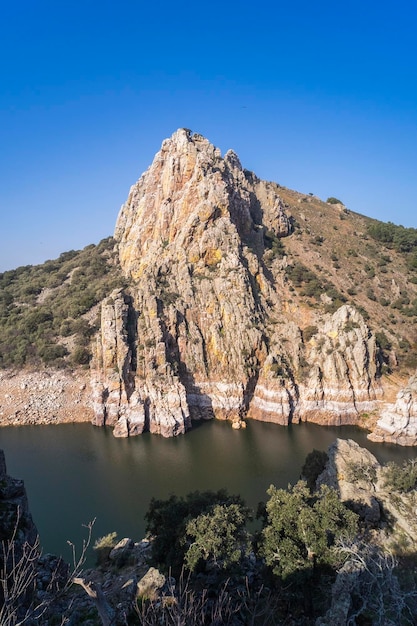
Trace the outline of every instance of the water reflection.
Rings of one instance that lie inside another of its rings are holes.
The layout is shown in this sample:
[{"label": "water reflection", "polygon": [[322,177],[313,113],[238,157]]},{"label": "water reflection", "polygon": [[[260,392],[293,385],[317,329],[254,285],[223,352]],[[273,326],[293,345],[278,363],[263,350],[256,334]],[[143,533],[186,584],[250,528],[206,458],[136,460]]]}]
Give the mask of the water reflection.
[{"label": "water reflection", "polygon": [[165,498],[172,494],[183,495],[194,490],[226,488],[230,493],[240,493],[253,508],[266,497],[266,490],[271,483],[284,488],[298,479],[305,457],[314,448],[324,451],[336,437],[351,438],[369,449],[383,462],[417,457],[417,449],[369,443],[364,432],[352,427],[321,427],[311,424],[303,424],[286,427],[250,421],[246,430],[233,431],[228,423],[211,421],[200,425],[184,437],[165,439],[147,434],[133,439],[115,439],[110,430],[95,428],[87,424],[9,428],[0,429],[0,447],[5,449],[9,474],[24,479],[29,496],[30,506],[47,552],[64,553],[68,538],[80,545],[83,525],[96,517],[94,532],[96,537],[117,530],[119,537],[130,536],[138,539],[143,536],[145,528],[144,516],[152,497]]}]

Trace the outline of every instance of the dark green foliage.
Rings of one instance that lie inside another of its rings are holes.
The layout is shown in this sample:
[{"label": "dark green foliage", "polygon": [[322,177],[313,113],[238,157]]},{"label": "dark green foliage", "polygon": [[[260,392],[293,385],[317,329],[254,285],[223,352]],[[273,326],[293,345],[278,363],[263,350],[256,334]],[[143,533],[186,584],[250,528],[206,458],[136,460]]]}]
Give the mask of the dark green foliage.
[{"label": "dark green foliage", "polygon": [[273,572],[284,580],[291,576],[298,575],[300,583],[308,577],[320,566],[334,566],[337,561],[337,553],[333,550],[336,540],[343,537],[348,538],[354,536],[357,528],[357,515],[348,509],[341,503],[335,490],[323,485],[319,492],[312,495],[306,483],[301,481],[285,490],[271,486],[267,492],[270,498],[266,505],[267,522],[263,531],[263,543],[262,550],[266,563],[271,567]]},{"label": "dark green foliage", "polygon": [[341,201],[335,197],[328,197],[326,201],[327,203],[332,204],[343,204],[342,201]]},{"label": "dark green foliage", "polygon": [[319,301],[322,294],[325,293],[332,299],[332,303],[325,306],[326,312],[334,312],[347,300],[335,287],[332,283],[323,278],[319,278],[316,274],[300,263],[295,263],[292,265],[288,265],[285,271],[295,288],[300,288],[300,295],[307,296]]},{"label": "dark green foliage", "polygon": [[71,354],[71,362],[75,365],[86,365],[90,362],[91,354],[87,347],[80,346],[76,346]]},{"label": "dark green foliage", "polygon": [[264,233],[264,244],[266,249],[271,250],[274,258],[279,258],[283,257],[285,253],[285,249],[280,238],[271,230],[266,230]]},{"label": "dark green foliage", "polygon": [[352,332],[350,331],[357,329],[355,328],[359,328],[359,324],[351,320],[349,320],[345,323],[344,327],[344,331],[347,332]]},{"label": "dark green foliage", "polygon": [[311,296],[319,299],[324,290],[324,283],[316,274],[300,263],[294,263],[293,265],[289,265],[286,269],[287,275],[295,287],[302,288],[300,292],[303,295]]},{"label": "dark green foliage", "polygon": [[368,278],[374,278],[375,276],[375,268],[372,266],[368,264],[366,264],[364,268],[367,274]]},{"label": "dark green foliage", "polygon": [[361,314],[364,320],[367,321],[370,319],[370,316],[368,312],[363,306],[357,305],[356,306],[357,311]]},{"label": "dark green foliage", "polygon": [[375,337],[377,342],[379,346],[382,350],[390,350],[392,346],[391,342],[390,342],[383,331],[379,331],[375,333]]},{"label": "dark green foliage", "polygon": [[372,221],[367,230],[368,234],[374,239],[399,252],[406,253],[416,252],[417,246],[417,229],[413,228],[406,228],[400,225],[396,225],[391,222],[386,223],[377,221]]},{"label": "dark green foliage", "polygon": [[51,327],[52,325],[53,315],[51,311],[41,307],[40,308],[26,315],[26,328],[30,333],[34,332],[43,325],[45,327]]},{"label": "dark green foliage", "polygon": [[[406,259],[407,266],[410,271],[416,271],[417,269],[417,249],[415,249],[408,255],[407,256],[407,261]],[[412,283],[416,281],[415,276],[414,279],[410,279]]]},{"label": "dark green foliage", "polygon": [[[76,364],[87,364],[90,357],[88,346],[92,335],[97,328],[94,324],[80,317],[86,313],[113,289],[123,287],[124,283],[114,248],[114,239],[108,238],[96,245],[91,245],[78,252],[72,251],[62,253],[58,259],[36,266],[26,266],[0,274],[0,367],[4,368],[43,364],[62,367],[65,363]],[[68,354],[67,348],[63,345],[62,338],[74,336],[74,349],[72,354]]]},{"label": "dark green foliage", "polygon": [[287,377],[287,378],[291,376],[291,369],[287,360],[283,355],[276,355],[273,359],[273,361],[270,367],[271,372],[277,377]]},{"label": "dark green foliage", "polygon": [[68,351],[65,346],[58,344],[49,344],[51,345],[46,345],[39,348],[38,351],[39,356],[45,364],[53,362],[67,355]]},{"label": "dark green foliage", "polygon": [[404,461],[403,466],[401,466],[393,462],[388,463],[384,469],[384,486],[389,489],[401,492],[408,492],[417,488],[417,463],[413,460]]},{"label": "dark green foliage", "polygon": [[249,551],[249,535],[245,528],[250,516],[249,510],[242,503],[231,503],[227,504],[216,504],[188,522],[186,526],[186,537],[188,549],[185,554],[185,567],[193,572],[200,563],[209,563],[217,568],[225,570],[237,565]]},{"label": "dark green foliage", "polygon": [[[179,574],[183,566],[186,553],[189,547],[186,539],[188,523],[200,516],[209,515],[216,506],[225,507],[236,504],[240,512],[247,510],[241,497],[230,495],[224,490],[216,492],[209,491],[201,492],[193,492],[184,497],[171,496],[168,500],[162,500],[152,499],[145,517],[147,523],[146,532],[154,538],[152,545],[152,563],[164,571],[172,571],[174,576]],[[191,534],[200,527],[200,522],[196,527],[190,526],[189,529]],[[190,559],[190,567],[194,562],[194,553]],[[226,509],[219,509],[224,513]],[[226,513],[224,519],[228,519]]]},{"label": "dark green foliage", "polygon": [[304,464],[302,468],[301,473],[302,478],[306,481],[307,485],[312,492],[315,488],[317,479],[324,469],[328,460],[328,456],[326,452],[313,449],[307,456]]}]

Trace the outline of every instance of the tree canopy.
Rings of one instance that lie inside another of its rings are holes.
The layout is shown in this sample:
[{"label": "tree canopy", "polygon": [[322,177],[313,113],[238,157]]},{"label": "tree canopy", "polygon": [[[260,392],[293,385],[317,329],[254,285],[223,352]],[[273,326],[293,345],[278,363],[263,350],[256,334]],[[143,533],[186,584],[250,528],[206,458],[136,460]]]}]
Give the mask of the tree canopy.
[{"label": "tree canopy", "polygon": [[305,481],[300,481],[294,486],[289,486],[288,491],[271,486],[267,492],[270,498],[266,505],[267,520],[263,532],[263,553],[266,563],[271,567],[273,572],[284,579],[297,572],[307,573],[319,565],[334,565],[336,554],[333,547],[337,539],[344,537],[353,537],[357,527],[357,515],[348,509],[339,499],[335,490],[323,485],[318,492],[312,495]]}]

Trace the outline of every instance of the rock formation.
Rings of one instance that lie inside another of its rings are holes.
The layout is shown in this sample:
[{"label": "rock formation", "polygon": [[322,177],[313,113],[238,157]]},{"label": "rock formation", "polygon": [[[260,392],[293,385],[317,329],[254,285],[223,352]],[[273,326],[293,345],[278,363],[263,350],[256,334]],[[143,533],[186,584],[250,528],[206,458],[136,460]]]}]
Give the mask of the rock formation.
[{"label": "rock formation", "polygon": [[337,490],[342,501],[349,502],[362,519],[375,524],[380,521],[381,513],[380,506],[375,493],[378,475],[381,469],[380,465],[375,457],[367,450],[361,447],[352,440],[337,439],[328,449],[328,461],[325,469],[317,480],[317,485],[325,484]]},{"label": "rock formation", "polygon": [[117,289],[102,303],[101,328],[96,340],[92,365],[95,425],[112,425],[116,436],[136,435],[146,430],[168,436],[184,433],[191,425],[191,419],[228,418],[238,427],[246,417],[283,424],[307,420],[323,424],[356,424],[361,413],[376,410],[382,393],[378,380],[380,360],[375,338],[359,311],[346,303],[333,313],[304,312],[291,305],[286,256],[280,241],[293,235],[294,221],[280,193],[279,185],[259,180],[255,175],[243,169],[236,154],[230,150],[224,156],[202,136],[183,129],[164,141],[152,164],[133,187],[119,214],[115,231],[121,265],[129,283],[129,293]]},{"label": "rock formation", "polygon": [[370,437],[373,441],[381,442],[383,441],[397,443],[403,445],[417,445],[417,373],[409,381],[405,388],[399,391],[395,404],[386,404],[381,412],[380,418],[377,423],[377,427]]},{"label": "rock formation", "polygon": [[25,544],[34,545],[37,538],[37,531],[29,511],[28,501],[26,492],[23,481],[10,477],[7,473],[5,458],[3,450],[0,450],[0,541],[10,541],[14,537],[18,548]]},{"label": "rock formation", "polygon": [[[415,489],[402,492],[392,486],[387,478],[387,467],[381,465],[371,453],[352,440],[337,439],[328,449],[328,461],[324,470],[317,479],[317,486],[324,483],[337,490],[342,501],[348,503],[368,525],[379,528],[382,534],[380,540],[381,544],[394,545],[398,539],[412,549],[417,539],[417,526],[415,512]],[[389,520],[390,529],[387,536],[386,522],[382,520],[382,511]]]}]

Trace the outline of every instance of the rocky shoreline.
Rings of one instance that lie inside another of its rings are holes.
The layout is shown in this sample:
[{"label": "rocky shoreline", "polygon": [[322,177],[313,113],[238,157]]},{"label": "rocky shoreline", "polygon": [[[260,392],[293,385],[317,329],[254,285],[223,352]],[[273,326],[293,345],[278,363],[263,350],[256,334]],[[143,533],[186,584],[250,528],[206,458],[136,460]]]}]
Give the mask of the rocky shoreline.
[{"label": "rocky shoreline", "polygon": [[[5,370],[0,373],[0,426],[55,425],[59,424],[88,422],[96,424],[93,401],[93,393],[90,380],[90,373],[85,370],[66,371],[46,369],[42,371],[15,371]],[[403,389],[399,389],[395,402],[378,401],[373,413],[365,415],[356,414],[347,422],[340,418],[338,425],[353,424],[370,432],[368,438],[375,442],[384,442],[407,446],[417,445],[417,377],[413,376]],[[323,413],[322,420],[319,414],[306,420],[322,425],[335,425],[335,419],[330,420]],[[250,418],[272,421],[269,413],[262,418],[259,414]],[[231,420],[232,426],[236,427],[240,423]],[[302,415],[299,421],[305,421]]]},{"label": "rocky shoreline", "polygon": [[91,421],[93,413],[91,407],[91,393],[89,385],[89,373],[85,371],[58,371],[46,370],[40,371],[15,371],[5,370],[0,372],[0,426],[50,425],[55,424],[86,422]]}]

